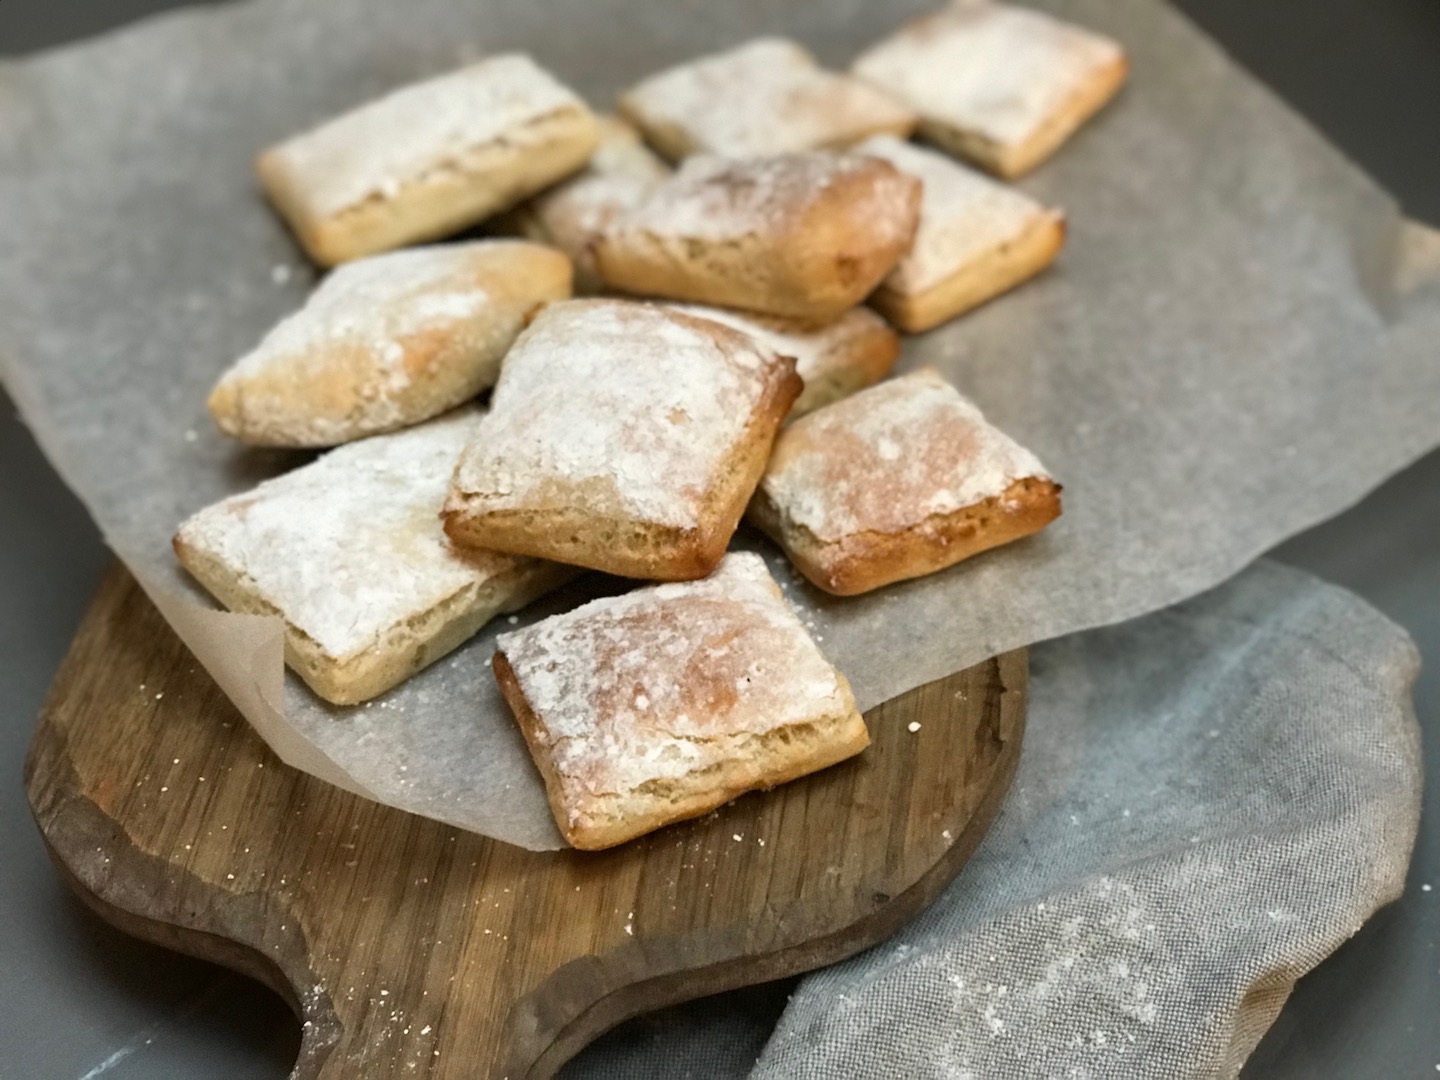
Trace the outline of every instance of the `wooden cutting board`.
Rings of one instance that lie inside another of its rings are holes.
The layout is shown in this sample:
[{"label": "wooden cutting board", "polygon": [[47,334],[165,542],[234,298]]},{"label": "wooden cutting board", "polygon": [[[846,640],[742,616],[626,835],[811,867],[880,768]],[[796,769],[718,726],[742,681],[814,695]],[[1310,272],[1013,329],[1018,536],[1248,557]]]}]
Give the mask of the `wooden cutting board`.
[{"label": "wooden cutting board", "polygon": [[1018,759],[1025,712],[1026,654],[1012,652],[894,699],[868,714],[874,744],[858,759],[607,852],[529,852],[366,801],[289,768],[272,755],[167,626],[128,574],[118,567],[108,575],[56,679],[27,759],[26,783],[34,814],[57,865],[91,908],[128,933],[250,974],[286,997],[304,1024],[295,1078],[547,1078],[588,1042],[620,1021],[647,1010],[829,964],[883,940],[940,894],[978,844],[1008,788]]}]

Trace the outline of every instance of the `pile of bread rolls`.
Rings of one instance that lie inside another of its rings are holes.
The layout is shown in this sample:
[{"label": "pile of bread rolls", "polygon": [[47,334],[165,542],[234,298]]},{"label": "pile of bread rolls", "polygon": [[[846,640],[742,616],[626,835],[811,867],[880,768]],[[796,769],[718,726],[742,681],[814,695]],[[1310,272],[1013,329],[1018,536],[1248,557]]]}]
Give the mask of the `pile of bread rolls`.
[{"label": "pile of bread rolls", "polygon": [[[222,432],[252,446],[328,448],[321,458],[190,516],[174,538],[179,560],[225,607],[284,619],[287,661],[319,696],[338,705],[366,702],[457,647],[498,614],[514,611],[586,569],[657,583],[500,635],[493,667],[545,780],[559,828],[576,847],[605,847],[861,752],[869,739],[844,678],[823,657],[757,556],[725,554],[742,516],[767,533],[815,587],[846,596],[920,576],[1041,529],[1060,514],[1059,484],[931,368],[887,380],[904,332],[924,332],[1024,282],[1052,263],[1064,243],[1064,216],[1004,183],[1043,162],[1121,87],[1127,62],[1117,43],[1041,14],[984,0],[959,0],[867,49],[845,74],[824,69],[799,44],[767,37],[649,76],[619,97],[619,117],[597,117],[577,95],[524,55],[501,55],[388,95],[265,151],[257,164],[265,191],[313,260],[333,269],[305,303],[219,378],[208,405]],[[488,237],[451,239],[479,225]]]}]

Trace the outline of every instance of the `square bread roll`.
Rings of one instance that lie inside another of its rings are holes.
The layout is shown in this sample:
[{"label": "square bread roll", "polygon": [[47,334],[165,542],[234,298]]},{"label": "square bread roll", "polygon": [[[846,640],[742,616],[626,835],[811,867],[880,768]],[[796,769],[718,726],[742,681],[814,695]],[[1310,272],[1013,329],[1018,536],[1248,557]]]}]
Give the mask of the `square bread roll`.
[{"label": "square bread roll", "polygon": [[777,356],[738,331],[659,306],[613,300],[574,300],[547,306],[514,344],[486,415],[457,465],[443,513],[446,532],[458,544],[541,557],[633,577],[676,581],[703,577],[716,567],[764,468],[776,431],[802,388],[791,358]]},{"label": "square bread roll", "polygon": [[772,787],[847,759],[866,748],[870,738],[845,678],[828,663],[783,598],[759,555],[729,554],[710,577],[695,582],[654,586],[594,602],[498,638],[493,668],[544,779],[554,816],[567,842],[582,850],[610,847],[670,823],[702,815],[747,791]]},{"label": "square bread roll", "polygon": [[594,116],[584,102],[525,55],[510,54],[491,57],[453,73],[405,87],[265,151],[256,166],[266,192],[315,262],[326,266],[453,234],[505,209],[583,166],[599,141]]},{"label": "square bread roll", "polygon": [[417,423],[459,406],[496,382],[503,357],[531,314],[545,303],[571,295],[571,266],[565,255],[548,247],[519,241],[486,241],[392,252],[347,264],[330,273],[301,310],[282,321],[248,354],[222,375],[207,403],[221,431],[251,445],[286,447],[328,447]]},{"label": "square bread roll", "polygon": [[1023,176],[1049,157],[1085,122],[1117,94],[1128,73],[1126,53],[1117,42],[1034,10],[981,0],[954,0],[945,9],[911,22],[858,57],[851,71],[916,109],[921,117],[919,132],[924,138],[1005,178]]},{"label": "square bread roll", "polygon": [[921,184],[878,158],[850,153],[817,152],[732,160],[709,157],[691,157],[640,206],[614,220],[595,243],[596,264],[606,284],[623,291],[822,322],[832,320],[861,301],[894,267],[913,242],[921,196]]},{"label": "square bread roll", "polygon": [[924,184],[920,221],[912,249],[872,295],[870,303],[903,330],[914,333],[928,330],[981,304],[1037,275],[1054,260],[1065,242],[1064,215],[939,153],[887,136],[877,136],[856,149],[883,158]]},{"label": "square bread roll", "polygon": [[571,568],[512,555],[456,551],[444,536],[438,516],[455,459],[479,425],[479,412],[469,408],[401,433],[375,437],[336,450],[303,467],[206,508],[184,522],[174,538],[175,552],[186,569],[230,611],[279,616],[285,624],[285,660],[320,697],[339,705],[355,704],[383,693],[462,644],[495,615],[518,609],[575,575]]},{"label": "square bread roll", "polygon": [[823,70],[804,47],[783,38],[766,37],[674,67],[647,78],[619,97],[619,110],[644,131],[648,141],[673,162],[696,153],[741,157],[844,147],[875,133],[910,134],[918,119],[914,111],[871,85],[852,77]]},{"label": "square bread roll", "polygon": [[622,213],[640,204],[670,173],[670,168],[642,143],[639,133],[625,121],[609,116],[598,117],[601,141],[585,170],[551,188],[511,211],[496,223],[499,231],[523,236],[561,249],[575,265],[575,291],[582,293],[597,293],[602,286],[590,247],[607,225]]},{"label": "square bread roll", "polygon": [[930,367],[871,388],[796,421],[782,433],[750,510],[750,519],[780,544],[797,568],[817,587],[836,595],[852,595],[943,569],[975,554],[1038,531],[1060,515],[1060,489],[1033,455],[987,422],[979,410]]},{"label": "square bread roll", "polygon": [[789,420],[838,400],[885,378],[901,352],[899,338],[881,317],[866,307],[855,307],[835,321],[819,326],[794,320],[697,305],[671,305],[677,310],[721,323],[746,334],[777,354],[793,357],[805,388],[789,412]]}]

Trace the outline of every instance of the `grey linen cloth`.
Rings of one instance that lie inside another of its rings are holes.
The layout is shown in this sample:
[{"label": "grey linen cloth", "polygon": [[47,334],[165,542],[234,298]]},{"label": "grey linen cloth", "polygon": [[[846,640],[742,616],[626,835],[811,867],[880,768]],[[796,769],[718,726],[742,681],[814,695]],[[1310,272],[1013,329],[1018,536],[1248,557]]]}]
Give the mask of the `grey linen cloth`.
[{"label": "grey linen cloth", "polygon": [[785,988],[762,988],[696,1002],[623,1026],[578,1057],[563,1074],[569,1080],[752,1077],[756,1080],[1068,1078],[1181,1080],[1234,1076],[1279,1011],[1295,982],[1357,930],[1374,909],[1400,895],[1418,823],[1421,764],[1411,689],[1419,658],[1406,633],[1357,598],[1294,570],[1263,561],[1222,587],[1165,612],[1035,646],[1025,749],[1011,794],[974,859],[933,907],[888,943],[801,980],[772,1031]]}]

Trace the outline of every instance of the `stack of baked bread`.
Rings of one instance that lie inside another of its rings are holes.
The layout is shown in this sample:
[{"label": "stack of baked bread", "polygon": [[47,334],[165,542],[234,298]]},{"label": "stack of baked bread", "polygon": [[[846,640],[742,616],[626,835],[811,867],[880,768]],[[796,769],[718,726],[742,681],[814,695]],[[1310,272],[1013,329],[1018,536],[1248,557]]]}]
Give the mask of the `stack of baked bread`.
[{"label": "stack of baked bread", "polygon": [[[743,515],[770,536],[815,587],[846,596],[940,570],[978,552],[1038,531],[1060,514],[1059,487],[1034,456],[992,425],[932,368],[884,381],[901,349],[895,330],[922,332],[1018,285],[1052,262],[1064,241],[1064,217],[1002,182],[1039,164],[1120,87],[1127,65],[1116,43],[1038,13],[979,0],[961,0],[872,46],[844,74],[823,69],[800,45],[770,37],[663,71],[621,95],[620,118],[602,117],[525,55],[502,55],[391,94],[268,150],[257,163],[263,186],[315,262],[335,268],[305,303],[219,379],[208,404],[222,431],[253,446],[333,448],[318,460],[194,514],[174,538],[180,562],[228,608],[282,618],[288,662],[321,698],[348,705],[377,696],[461,644],[497,614],[516,610],[585,569],[658,583],[499,635],[493,669],[544,777],[560,830],[577,847],[604,847],[857,754],[869,739],[844,677],[825,660],[757,555],[725,553]],[[421,246],[483,223],[502,236]]]}]

